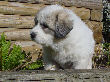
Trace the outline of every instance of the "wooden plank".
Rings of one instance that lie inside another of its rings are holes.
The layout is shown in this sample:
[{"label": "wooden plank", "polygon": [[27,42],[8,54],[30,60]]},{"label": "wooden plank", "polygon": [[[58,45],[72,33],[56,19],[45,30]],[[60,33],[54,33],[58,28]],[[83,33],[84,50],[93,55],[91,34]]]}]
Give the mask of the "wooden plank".
[{"label": "wooden plank", "polygon": [[77,0],[79,1],[76,0],[76,3],[73,4],[80,7],[84,7],[92,9],[97,9],[102,10],[103,7],[102,0]]},{"label": "wooden plank", "polygon": [[[31,3],[35,3],[39,4],[37,3],[44,4],[58,4],[66,6],[70,6],[83,7],[93,9],[102,9],[103,8],[102,1],[103,0],[15,0],[19,2],[23,2],[28,3],[28,2]],[[9,0],[9,1],[10,1],[11,0]]]},{"label": "wooden plank", "polygon": [[17,28],[0,28],[0,33],[4,33],[3,32],[15,30]]},{"label": "wooden plank", "polygon": [[[16,2],[11,3],[2,1],[0,4],[0,8],[1,6],[0,11],[0,12],[4,14],[12,14],[25,15],[31,15],[35,16],[36,12],[42,8],[43,6],[44,8],[44,5],[40,5],[25,3],[14,3]],[[70,7],[66,7],[74,11],[77,15],[81,17],[81,18],[86,20],[90,18],[90,10],[88,9],[82,8]]]},{"label": "wooden plank", "polygon": [[5,0],[11,2],[16,2],[18,0]]},{"label": "wooden plank", "polygon": [[[26,28],[21,26],[26,26],[28,28],[32,28],[34,24],[34,16],[25,16],[11,15],[4,15],[0,14],[0,27],[7,27],[20,28]],[[85,20],[83,21],[87,22],[88,25],[90,24],[88,22],[91,22],[89,20]],[[73,11],[77,10],[77,9],[78,8],[73,8]],[[84,9],[82,8],[81,12],[82,11],[83,14]],[[94,23],[95,25],[95,21],[91,21],[94,22],[93,24],[94,26]],[[78,13],[80,14],[78,11],[75,12]],[[92,28],[93,28],[91,24],[90,26]],[[96,22],[97,23],[101,23],[100,22]],[[103,27],[102,25],[101,28]],[[71,10],[71,7],[70,8]],[[85,11],[86,13],[86,10]],[[87,10],[87,12],[88,12],[88,11]],[[88,17],[89,19],[89,16]],[[100,25],[99,24],[99,26],[100,26]],[[97,27],[98,29],[98,26]]]},{"label": "wooden plank", "polygon": [[25,16],[11,15],[4,15],[0,14],[0,27],[4,27],[15,28],[32,28],[34,24],[34,16]]},{"label": "wooden plank", "polygon": [[33,4],[25,3],[11,2],[1,1],[0,4],[0,13],[7,14],[12,14],[25,15],[35,15],[38,10],[45,6],[46,5],[38,4]]},{"label": "wooden plank", "polygon": [[[32,28],[34,24],[34,16],[26,16],[12,15],[6,15],[0,14],[0,27],[5,27],[18,28]],[[69,9],[73,10],[75,13],[83,19],[89,19],[90,17],[90,10],[88,9],[83,8],[69,7]]]},{"label": "wooden plank", "polygon": [[20,45],[23,51],[26,51],[24,52],[28,54],[29,52],[32,56],[32,61],[36,61],[37,58],[42,56],[42,46],[41,45],[36,43],[37,42],[31,41],[12,41],[12,47],[13,45],[13,44]]},{"label": "wooden plank", "polygon": [[12,41],[12,44],[20,45],[21,47],[25,47],[30,46],[28,47],[33,46],[37,46],[37,48],[41,49],[42,47],[42,46],[33,41]]},{"label": "wooden plank", "polygon": [[[34,16],[25,16],[11,15],[4,15],[0,14],[0,27],[4,27],[17,28],[32,28],[34,24]],[[90,17],[90,11],[86,9],[82,8],[78,8],[72,7],[70,9],[74,11],[75,11],[75,13],[83,19],[89,19]]]},{"label": "wooden plank", "polygon": [[29,8],[24,8],[14,7],[0,6],[0,13],[14,15],[12,14],[25,15],[35,15],[37,11],[35,9]]},{"label": "wooden plank", "polygon": [[[6,36],[6,40],[13,40],[16,41],[14,40],[22,41],[26,41],[31,40],[30,35],[30,30],[28,29],[16,29],[18,30],[14,30],[5,32],[4,33],[7,37]],[[0,34],[1,36],[1,32]]]},{"label": "wooden plank", "polygon": [[5,6],[14,7],[18,7],[23,8],[21,7],[26,8],[31,8],[36,9],[36,11],[43,7],[47,6],[43,4],[35,4],[25,3],[13,2],[0,1],[0,6]]}]

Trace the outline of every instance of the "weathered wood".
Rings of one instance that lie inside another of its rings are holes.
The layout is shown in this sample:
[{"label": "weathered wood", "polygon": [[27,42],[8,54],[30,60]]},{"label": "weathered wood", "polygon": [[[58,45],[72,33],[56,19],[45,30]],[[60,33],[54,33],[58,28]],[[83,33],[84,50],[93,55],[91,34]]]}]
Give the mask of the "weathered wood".
[{"label": "weathered wood", "polygon": [[17,0],[7,0],[5,1],[13,2],[17,2]]},{"label": "weathered wood", "polygon": [[34,46],[38,46],[35,48],[41,49],[42,47],[42,46],[33,41],[12,41],[12,44],[20,45],[21,47]]},{"label": "weathered wood", "polygon": [[[34,24],[34,16],[25,16],[11,15],[4,15],[0,14],[0,27],[6,27],[19,28],[32,28]],[[83,19],[89,19],[90,17],[90,11],[86,9],[82,8],[79,9],[79,8],[72,7],[68,8],[72,10]]]},{"label": "weathered wood", "polygon": [[11,2],[1,1],[0,4],[0,13],[7,14],[12,14],[25,15],[35,15],[38,10],[43,7],[45,6],[41,4],[33,4],[25,3]]},{"label": "weathered wood", "polygon": [[[13,14],[28,15],[35,15],[37,11],[41,9],[43,7],[47,5],[38,4],[34,4],[24,3],[13,2],[9,3],[11,2],[1,1],[0,4],[1,9],[0,7],[1,11],[0,9],[1,13],[6,14]],[[82,8],[70,7],[66,7],[72,10],[79,16],[83,19],[89,19],[90,17],[90,10],[88,9]],[[101,10],[96,10],[98,11],[94,10],[96,11],[92,10],[91,13],[91,19],[93,20],[97,20],[98,21],[102,20],[102,15]],[[30,11],[32,8],[32,12]],[[98,17],[97,15],[98,12]],[[17,7],[17,11],[16,9]]]},{"label": "weathered wood", "polygon": [[17,28],[0,28],[0,33],[4,33],[3,32],[15,30]]},{"label": "weathered wood", "polygon": [[13,2],[0,1],[0,6],[5,6],[14,7],[18,7],[23,8],[21,7],[26,8],[31,8],[36,9],[36,11],[43,7],[47,6],[43,4],[35,4],[25,3]]},{"label": "weathered wood", "polygon": [[92,9],[102,9],[103,5],[102,4],[102,0],[77,0],[79,1],[75,0],[7,0],[10,1],[16,1],[21,2],[25,3],[23,2],[27,3],[27,2],[31,3],[35,3],[39,4],[37,3],[44,4],[58,4],[66,6],[71,6],[84,7]]},{"label": "weathered wood", "polygon": [[34,52],[39,50],[43,47],[41,45],[36,43],[37,42],[31,41],[12,41],[12,46],[13,44],[20,45],[22,49],[23,50],[27,53],[32,52],[30,53],[34,53]]},{"label": "weathered wood", "polygon": [[[96,4],[95,7],[98,7],[99,8],[99,7],[102,7],[102,0],[78,0],[78,1],[77,0],[5,0],[5,1],[11,1],[11,2],[15,2],[18,1],[19,2],[27,3],[28,1],[29,3],[55,4],[58,3],[58,4],[64,4],[65,6],[72,6],[72,5],[76,5],[79,6],[78,4],[80,3],[80,6],[85,6],[85,7],[88,7],[88,4],[90,6],[91,9],[91,5],[93,8],[94,4]],[[98,7],[97,3],[100,4],[99,7]],[[0,1],[4,1],[4,0],[0,0]],[[83,2],[81,3],[81,2]],[[89,4],[90,4],[90,5]]]},{"label": "weathered wood", "polygon": [[79,1],[75,0],[61,0],[61,3],[66,6],[73,6],[73,5],[77,7],[83,7],[93,9],[102,9],[103,5],[102,4],[102,0],[77,0]]},{"label": "weathered wood", "polygon": [[12,7],[0,6],[0,13],[14,15],[12,14],[25,15],[35,15],[36,14],[36,10],[31,8],[26,8]]},{"label": "weathered wood", "polygon": [[35,61],[42,56],[42,46],[41,45],[36,43],[37,42],[31,41],[12,41],[11,43],[12,45],[11,46],[12,48],[14,44],[19,45],[20,45],[22,50],[25,51],[26,54],[30,53],[32,58],[32,61]]},{"label": "weathered wood", "polygon": [[[25,41],[28,40],[26,41],[31,40],[30,35],[30,30],[26,29],[22,30],[24,29],[16,29],[18,30],[14,30],[5,32],[4,33],[7,37],[6,36],[6,40],[12,40],[16,41],[15,40],[21,41]],[[1,32],[0,34],[1,36]]]},{"label": "weathered wood", "polygon": [[25,15],[33,15],[34,16],[38,10],[42,8],[43,7],[45,6],[41,4],[33,4],[25,3],[11,2],[1,1],[0,4],[0,13],[6,14],[10,14],[14,15],[12,14]]},{"label": "weathered wood", "polygon": [[[36,12],[41,9],[41,8],[45,6],[46,5],[41,5],[31,4],[27,3],[29,4],[25,3],[14,3],[16,2],[11,3],[2,1],[0,4],[0,12],[4,14],[12,14],[25,15],[31,15],[35,16]],[[90,10],[88,9],[82,8],[70,7],[66,7],[72,10],[79,16],[83,19],[87,19],[86,20],[90,18]]]},{"label": "weathered wood", "polygon": [[4,15],[0,14],[0,27],[4,27],[17,28],[32,28],[34,24],[34,16],[25,16],[11,15]]},{"label": "weathered wood", "polygon": [[0,81],[6,81],[13,82],[11,81],[17,82],[15,81],[22,82],[20,81],[27,82],[27,81],[32,82],[30,81],[38,82],[36,81],[41,82],[110,82],[110,69],[104,69],[100,70],[96,69],[94,70],[63,70],[51,71],[47,71],[41,70],[43,71],[34,70],[28,71],[30,70],[26,71],[12,72],[0,72]]}]

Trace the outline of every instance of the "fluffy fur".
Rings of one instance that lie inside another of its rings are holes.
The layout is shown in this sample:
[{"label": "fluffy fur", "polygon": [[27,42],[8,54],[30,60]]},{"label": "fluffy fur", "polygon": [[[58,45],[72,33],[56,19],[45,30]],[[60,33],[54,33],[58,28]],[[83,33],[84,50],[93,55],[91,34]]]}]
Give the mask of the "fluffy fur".
[{"label": "fluffy fur", "polygon": [[47,70],[56,70],[61,68],[64,69],[91,69],[92,67],[92,57],[94,52],[94,48],[95,42],[93,37],[93,33],[88,27],[75,13],[68,9],[62,7],[58,5],[50,5],[52,6],[48,6],[40,10],[37,14],[35,18],[35,26],[31,31],[31,38],[36,42],[42,45],[43,47],[43,58],[46,71]]}]

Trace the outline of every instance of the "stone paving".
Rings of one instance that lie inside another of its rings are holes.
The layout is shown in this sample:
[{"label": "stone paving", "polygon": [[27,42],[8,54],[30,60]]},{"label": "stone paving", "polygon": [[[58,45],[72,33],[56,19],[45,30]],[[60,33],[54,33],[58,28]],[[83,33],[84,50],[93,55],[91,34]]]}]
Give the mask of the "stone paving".
[{"label": "stone paving", "polygon": [[64,70],[50,71],[38,70],[40,71],[36,70],[25,71],[13,72],[0,72],[0,82],[5,82],[3,81],[8,82],[110,82],[110,69],[105,69],[97,70],[99,69],[95,69],[91,70]]}]

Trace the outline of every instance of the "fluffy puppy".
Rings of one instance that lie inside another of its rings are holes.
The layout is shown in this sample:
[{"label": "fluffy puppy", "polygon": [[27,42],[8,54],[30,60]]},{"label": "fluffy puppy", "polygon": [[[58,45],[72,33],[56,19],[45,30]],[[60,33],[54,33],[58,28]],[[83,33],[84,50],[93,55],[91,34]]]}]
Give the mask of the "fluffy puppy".
[{"label": "fluffy puppy", "polygon": [[32,40],[33,40],[38,43],[42,45],[43,49],[43,58],[45,70],[56,70],[61,68],[64,69],[91,69],[92,67],[92,57],[94,52],[94,48],[95,42],[93,37],[93,33],[88,27],[75,13],[68,9],[61,7],[63,6],[55,5],[51,5],[41,9],[37,14],[35,18],[35,25],[33,29],[32,29],[30,33]]}]

